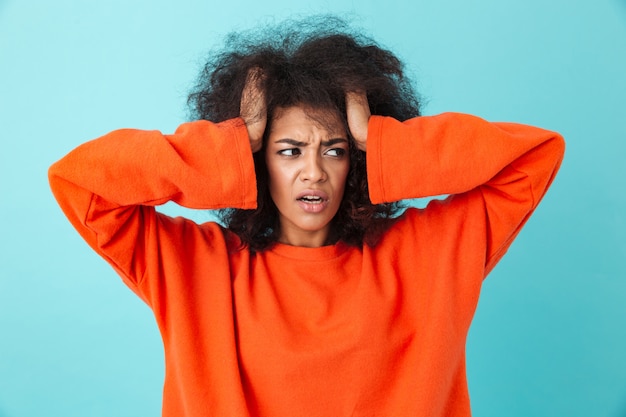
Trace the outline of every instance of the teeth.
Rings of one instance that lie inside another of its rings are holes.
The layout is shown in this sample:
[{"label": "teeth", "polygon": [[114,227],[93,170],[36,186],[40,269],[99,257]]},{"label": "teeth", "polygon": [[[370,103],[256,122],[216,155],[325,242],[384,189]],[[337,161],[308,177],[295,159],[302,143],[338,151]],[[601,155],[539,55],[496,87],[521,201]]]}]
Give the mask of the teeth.
[{"label": "teeth", "polygon": [[319,197],[311,196],[305,196],[300,199],[302,200],[310,202],[320,202],[323,200]]}]

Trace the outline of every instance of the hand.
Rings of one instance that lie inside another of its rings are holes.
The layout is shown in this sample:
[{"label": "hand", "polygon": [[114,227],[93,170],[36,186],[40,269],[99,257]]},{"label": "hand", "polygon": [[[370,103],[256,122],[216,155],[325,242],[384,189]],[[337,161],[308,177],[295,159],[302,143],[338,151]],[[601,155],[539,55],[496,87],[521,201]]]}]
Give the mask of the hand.
[{"label": "hand", "polygon": [[262,147],[263,136],[267,122],[267,113],[265,92],[262,89],[264,74],[260,68],[256,67],[249,70],[247,75],[246,82],[242,93],[240,105],[240,116],[245,122],[249,137],[251,148],[253,153],[259,151]]},{"label": "hand", "polygon": [[366,93],[362,91],[358,92],[346,92],[346,109],[348,125],[351,133],[359,150],[366,151],[367,138],[368,132],[368,124],[371,114]]}]

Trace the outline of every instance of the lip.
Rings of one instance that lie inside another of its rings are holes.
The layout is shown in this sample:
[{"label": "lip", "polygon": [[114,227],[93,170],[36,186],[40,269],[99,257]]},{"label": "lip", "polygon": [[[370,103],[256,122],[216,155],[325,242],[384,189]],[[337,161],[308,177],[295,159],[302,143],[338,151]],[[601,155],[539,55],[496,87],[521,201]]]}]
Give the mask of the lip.
[{"label": "lip", "polygon": [[[299,207],[304,211],[308,213],[318,213],[324,210],[328,206],[329,202],[328,194],[320,190],[306,190],[297,194],[296,201]],[[319,203],[309,203],[300,199],[307,196],[319,197],[322,201]]]}]

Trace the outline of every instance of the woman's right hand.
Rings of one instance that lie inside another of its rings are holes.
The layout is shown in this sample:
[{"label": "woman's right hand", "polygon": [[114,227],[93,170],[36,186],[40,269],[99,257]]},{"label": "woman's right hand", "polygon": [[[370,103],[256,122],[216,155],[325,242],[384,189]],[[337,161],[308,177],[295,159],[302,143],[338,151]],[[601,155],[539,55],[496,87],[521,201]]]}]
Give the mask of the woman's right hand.
[{"label": "woman's right hand", "polygon": [[244,121],[248,132],[251,148],[253,153],[259,151],[262,147],[263,141],[263,137],[267,122],[267,113],[265,93],[262,88],[264,75],[260,68],[256,67],[250,69],[248,72],[245,85],[242,93],[240,107],[240,116]]}]

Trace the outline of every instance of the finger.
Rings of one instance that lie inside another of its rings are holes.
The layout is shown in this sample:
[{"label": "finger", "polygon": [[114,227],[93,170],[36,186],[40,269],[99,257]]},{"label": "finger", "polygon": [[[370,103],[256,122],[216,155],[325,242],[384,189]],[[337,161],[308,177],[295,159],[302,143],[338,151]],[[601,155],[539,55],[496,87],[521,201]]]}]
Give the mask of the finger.
[{"label": "finger", "polygon": [[354,92],[346,92],[346,110],[349,128],[358,148],[365,151],[368,131],[368,124],[371,114],[366,93],[362,91],[358,91]]},{"label": "finger", "polygon": [[263,88],[264,74],[260,68],[256,67],[250,69],[247,74],[245,83],[241,98],[240,109],[240,117],[243,119],[247,129],[251,147],[254,153],[262,148],[262,140],[266,125],[267,119],[266,100]]},{"label": "finger", "polygon": [[265,117],[265,97],[262,89],[263,77],[263,73],[261,69],[255,66],[248,71],[244,88],[242,94],[240,106],[240,114],[247,123],[253,123]]}]

